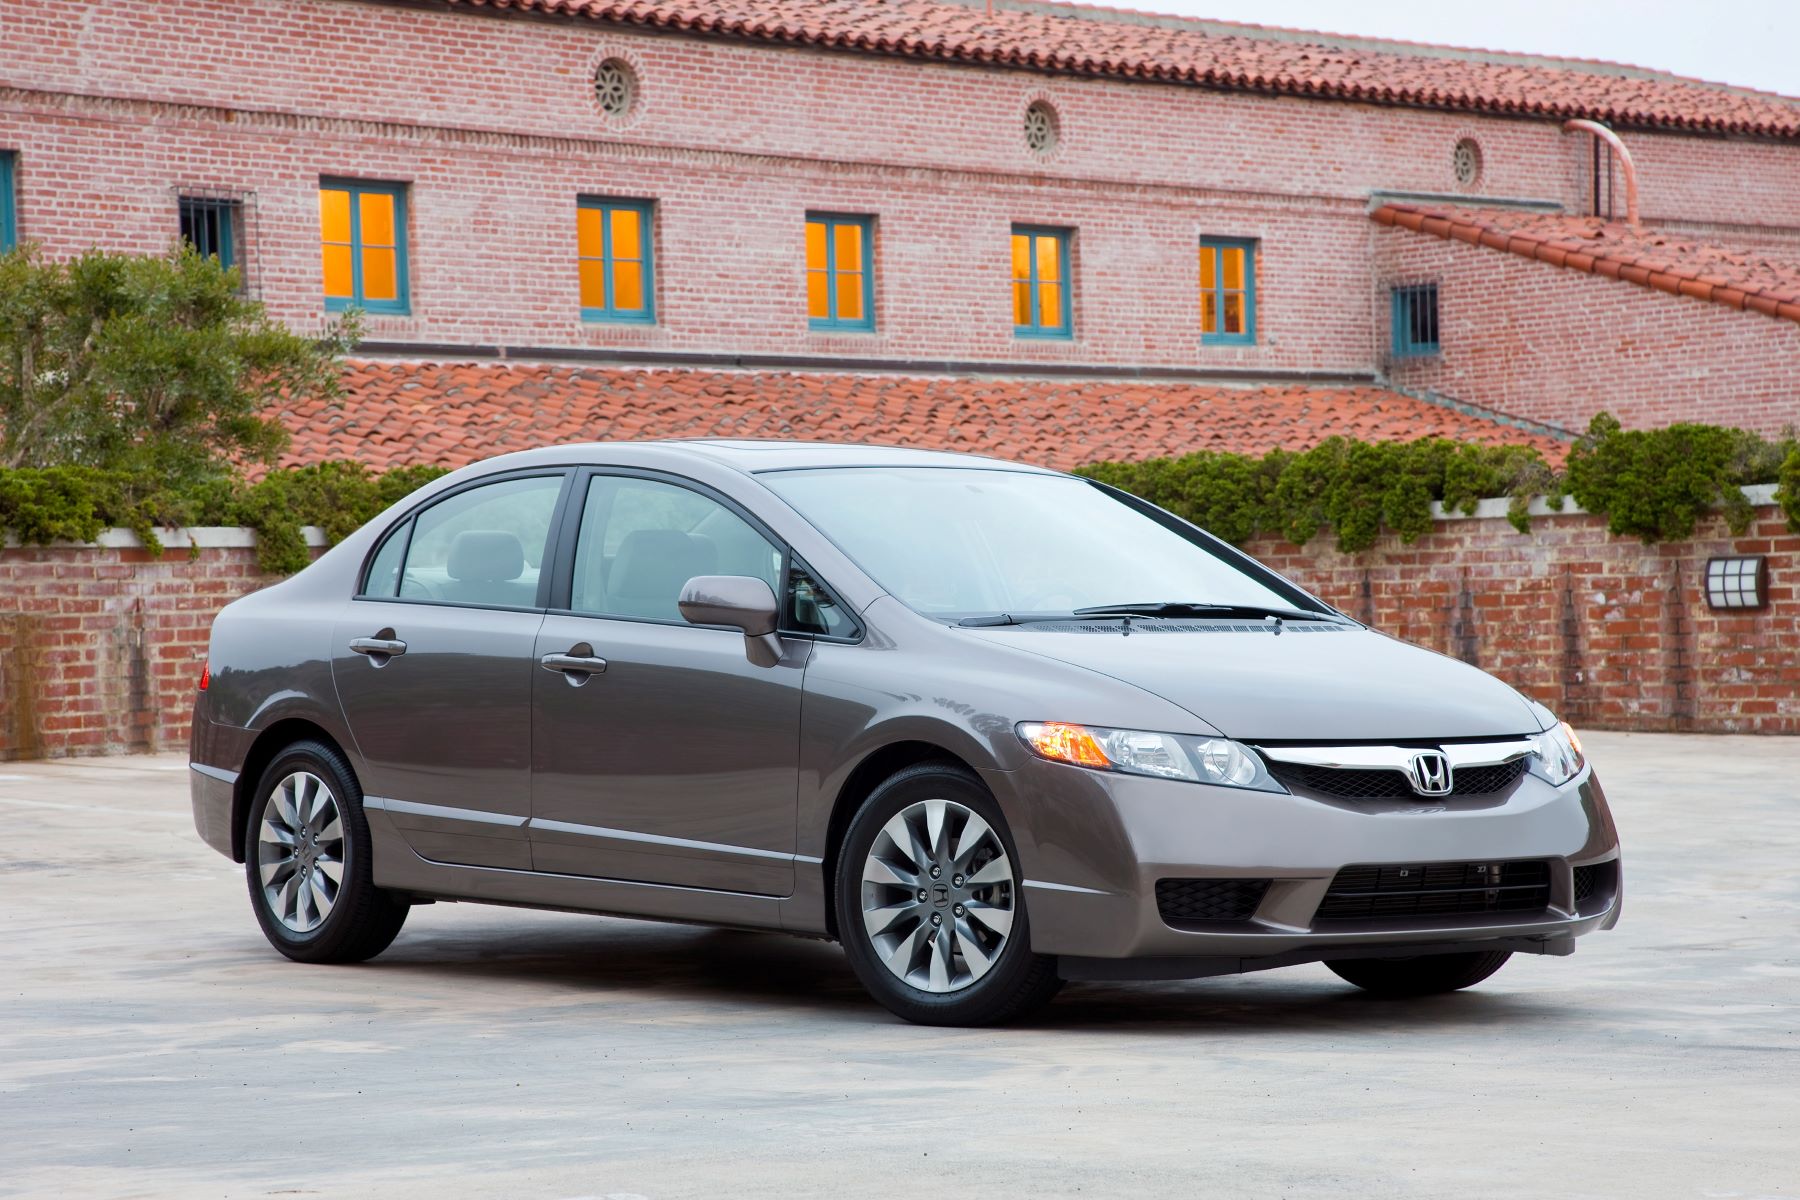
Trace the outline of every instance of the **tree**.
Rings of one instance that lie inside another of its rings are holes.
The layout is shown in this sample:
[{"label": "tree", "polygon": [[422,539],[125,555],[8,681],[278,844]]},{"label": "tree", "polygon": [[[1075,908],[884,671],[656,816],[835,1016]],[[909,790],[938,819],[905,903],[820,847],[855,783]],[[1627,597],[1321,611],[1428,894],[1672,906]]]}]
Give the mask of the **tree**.
[{"label": "tree", "polygon": [[272,464],[287,444],[287,432],[266,412],[281,400],[338,394],[341,354],[355,341],[355,319],[333,325],[318,339],[299,336],[267,317],[260,304],[240,294],[238,275],[185,245],[166,256],[135,256],[92,250],[68,262],[48,261],[30,246],[0,256],[0,467],[86,466],[146,473],[169,487],[225,475],[249,463]]}]

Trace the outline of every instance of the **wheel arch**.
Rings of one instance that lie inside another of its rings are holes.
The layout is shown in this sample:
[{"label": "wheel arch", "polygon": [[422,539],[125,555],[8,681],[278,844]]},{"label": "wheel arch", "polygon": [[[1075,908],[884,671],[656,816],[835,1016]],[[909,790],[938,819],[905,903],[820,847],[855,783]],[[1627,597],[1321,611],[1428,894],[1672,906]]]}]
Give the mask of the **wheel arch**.
[{"label": "wheel arch", "polygon": [[876,748],[863,757],[849,773],[835,798],[827,826],[824,863],[825,919],[827,931],[835,940],[839,935],[835,881],[840,848],[851,821],[869,795],[886,780],[906,768],[924,763],[934,762],[958,768],[979,780],[979,773],[964,757],[936,742],[919,739],[908,739],[888,743]]},{"label": "wheel arch", "polygon": [[289,717],[275,722],[258,734],[246,754],[233,791],[231,835],[233,860],[242,864],[246,855],[245,839],[247,815],[261,777],[271,762],[287,747],[304,740],[316,740],[331,748],[348,761],[349,757],[341,743],[319,724],[305,718]]}]

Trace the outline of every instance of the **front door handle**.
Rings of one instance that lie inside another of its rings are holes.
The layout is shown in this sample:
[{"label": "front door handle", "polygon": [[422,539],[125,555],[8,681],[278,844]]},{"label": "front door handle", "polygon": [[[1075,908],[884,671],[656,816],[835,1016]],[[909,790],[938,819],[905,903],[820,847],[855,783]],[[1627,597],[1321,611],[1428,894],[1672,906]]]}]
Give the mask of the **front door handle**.
[{"label": "front door handle", "polygon": [[586,643],[578,643],[566,653],[554,653],[543,655],[540,659],[540,665],[545,669],[562,673],[571,686],[580,686],[586,683],[589,676],[606,672],[607,660],[594,656],[592,647]]},{"label": "front door handle", "polygon": [[348,644],[350,649],[354,652],[368,656],[372,665],[380,667],[393,657],[405,654],[407,650],[407,643],[395,637],[393,629],[385,629],[373,637],[361,637],[352,639]]}]

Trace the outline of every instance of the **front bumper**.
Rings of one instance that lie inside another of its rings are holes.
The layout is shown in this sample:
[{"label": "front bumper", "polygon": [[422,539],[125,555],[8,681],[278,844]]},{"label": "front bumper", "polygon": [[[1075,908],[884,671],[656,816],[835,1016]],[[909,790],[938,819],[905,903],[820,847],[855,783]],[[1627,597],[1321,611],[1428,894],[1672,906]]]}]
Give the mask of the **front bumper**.
[{"label": "front bumper", "polygon": [[[1577,902],[1574,868],[1618,859],[1618,836],[1592,768],[1559,789],[1529,775],[1503,798],[1450,798],[1434,803],[1373,805],[1150,779],[1034,761],[1017,771],[986,773],[1014,834],[1023,871],[1033,950],[1062,957],[1070,978],[1189,977],[1376,953],[1418,954],[1480,948],[1569,953],[1574,938],[1616,924],[1623,898],[1619,871],[1604,871],[1605,888]],[[1548,903],[1541,910],[1322,922],[1314,916],[1341,867],[1374,864],[1495,863],[1542,859],[1549,863]],[[1163,918],[1155,894],[1158,879],[1270,879],[1267,891],[1249,920],[1171,924]]]}]

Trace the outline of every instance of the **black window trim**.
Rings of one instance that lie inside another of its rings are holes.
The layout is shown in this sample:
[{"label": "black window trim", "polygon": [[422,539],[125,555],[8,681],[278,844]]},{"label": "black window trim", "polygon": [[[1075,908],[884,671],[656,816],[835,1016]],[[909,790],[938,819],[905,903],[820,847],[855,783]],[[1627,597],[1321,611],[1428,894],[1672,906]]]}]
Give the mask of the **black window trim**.
[{"label": "black window trim", "polygon": [[820,574],[796,555],[791,545],[756,514],[735,499],[696,479],[671,472],[649,468],[603,465],[590,465],[573,469],[573,484],[567,488],[556,519],[560,522],[552,539],[554,567],[550,574],[548,595],[539,591],[547,615],[697,629],[733,630],[731,626],[697,625],[687,621],[578,611],[570,607],[575,549],[592,480],[598,476],[646,479],[691,491],[717,503],[741,519],[781,552],[778,635],[829,643],[858,644],[867,631],[859,616],[847,608],[855,629],[854,636],[835,636],[790,628],[787,592],[795,562],[834,600],[841,594]]},{"label": "black window trim", "polygon": [[546,540],[544,563],[551,563],[559,545],[559,537],[572,489],[570,481],[580,469],[566,466],[526,468],[480,476],[419,501],[392,522],[371,544],[359,568],[353,600],[360,601],[508,612],[547,612],[553,572],[540,568],[535,604],[528,607],[441,600],[430,598],[370,595],[366,592],[368,577],[376,556],[403,523],[408,523],[406,548],[400,561],[403,574],[418,515],[440,503],[479,487],[518,479],[560,477],[561,485],[550,519],[549,535]]}]

